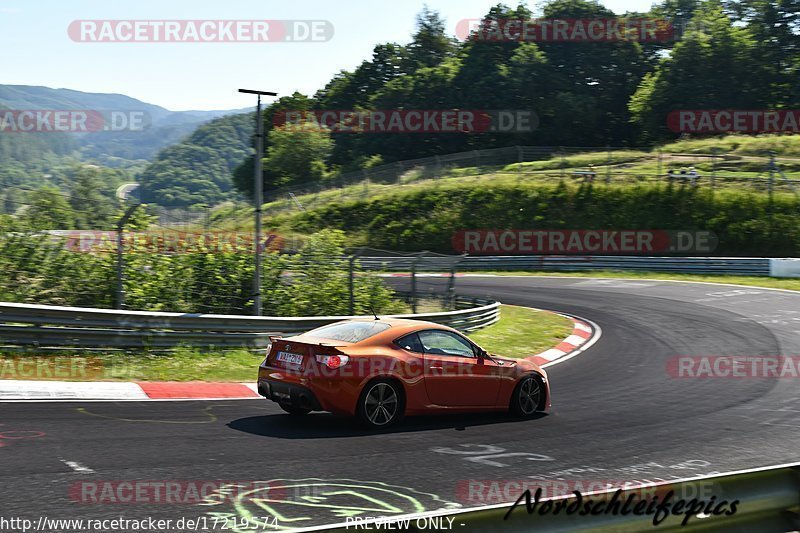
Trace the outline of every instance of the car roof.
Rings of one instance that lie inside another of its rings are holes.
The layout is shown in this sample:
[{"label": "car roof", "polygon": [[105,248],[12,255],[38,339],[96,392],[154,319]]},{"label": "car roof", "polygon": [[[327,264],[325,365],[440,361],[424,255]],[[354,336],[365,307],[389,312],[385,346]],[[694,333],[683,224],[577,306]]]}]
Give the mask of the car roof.
[{"label": "car roof", "polygon": [[[392,328],[428,329],[452,329],[446,326],[432,322],[414,319],[387,317],[389,318],[379,318],[376,322],[387,324]],[[359,318],[342,321],[345,322],[375,322],[375,319],[367,319]]]},{"label": "car roof", "polygon": [[[379,322],[387,324],[391,327],[363,341],[366,344],[374,343],[390,342],[404,335],[426,329],[437,329],[449,331],[456,331],[449,327],[432,322],[420,320],[401,318],[381,318]],[[371,321],[368,319],[354,319],[354,321]]]},{"label": "car roof", "polygon": [[[355,343],[343,343],[341,344],[362,345],[369,345],[390,343],[396,339],[404,335],[425,329],[438,329],[448,331],[456,331],[449,327],[435,323],[426,321],[402,318],[394,318],[388,317],[377,320],[368,318],[360,318],[344,320],[334,324],[340,324],[356,322],[376,322],[389,325],[387,329]],[[297,338],[307,336],[306,334],[302,334]]]}]

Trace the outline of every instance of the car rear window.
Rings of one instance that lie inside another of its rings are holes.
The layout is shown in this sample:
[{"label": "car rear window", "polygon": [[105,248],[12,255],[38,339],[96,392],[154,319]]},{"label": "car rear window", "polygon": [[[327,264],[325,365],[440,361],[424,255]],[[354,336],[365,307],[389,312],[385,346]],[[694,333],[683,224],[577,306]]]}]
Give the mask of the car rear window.
[{"label": "car rear window", "polygon": [[345,342],[356,343],[364,340],[390,328],[389,324],[376,321],[370,322],[349,322],[334,324],[317,328],[306,333],[303,335],[341,341]]}]

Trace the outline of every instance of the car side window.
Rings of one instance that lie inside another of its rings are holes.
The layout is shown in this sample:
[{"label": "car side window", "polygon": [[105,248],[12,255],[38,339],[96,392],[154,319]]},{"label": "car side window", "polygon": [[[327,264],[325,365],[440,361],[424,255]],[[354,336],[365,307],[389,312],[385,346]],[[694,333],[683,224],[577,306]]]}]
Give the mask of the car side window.
[{"label": "car side window", "polygon": [[476,357],[473,345],[458,335],[447,331],[437,330],[428,330],[419,332],[419,337],[424,353],[440,355],[448,355],[464,357]]},{"label": "car side window", "polygon": [[419,353],[423,353],[423,348],[418,336],[417,333],[411,333],[400,338],[395,341],[395,344],[408,351]]}]

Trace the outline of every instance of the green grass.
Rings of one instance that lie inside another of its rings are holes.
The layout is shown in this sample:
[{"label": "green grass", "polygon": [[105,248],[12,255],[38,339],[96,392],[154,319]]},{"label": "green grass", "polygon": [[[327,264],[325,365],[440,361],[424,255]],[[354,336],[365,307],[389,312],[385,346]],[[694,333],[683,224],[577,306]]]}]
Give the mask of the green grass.
[{"label": "green grass", "polygon": [[[596,182],[603,182],[608,172],[614,184],[638,184],[658,181],[670,168],[676,171],[693,165],[705,179],[714,173],[716,177],[715,186],[719,189],[765,191],[767,185],[751,183],[750,178],[765,177],[770,151],[776,151],[778,163],[788,179],[800,179],[800,135],[761,135],[755,136],[730,135],[677,141],[646,151],[631,149],[615,149],[556,156],[546,160],[491,166],[447,168],[435,180],[414,170],[408,172],[399,183],[371,183],[367,186],[361,183],[334,188],[311,194],[296,191],[296,198],[305,209],[311,210],[348,201],[385,199],[394,195],[421,189],[432,189],[466,185],[477,187],[490,187],[523,183],[552,183],[562,179],[579,182],[582,178],[572,175],[576,171],[586,171],[592,164],[597,175]],[[227,204],[212,213],[212,220],[221,227],[231,230],[249,230],[252,224],[251,207]],[[283,213],[296,214],[301,210],[287,197],[263,204],[268,224],[274,215]],[[776,184],[778,190],[790,192],[779,178]],[[284,236],[291,236],[291,228],[283,227]],[[718,154],[714,160],[706,156]]]},{"label": "green grass", "polygon": [[729,275],[664,273],[656,272],[599,271],[582,272],[522,271],[484,271],[480,272],[470,272],[470,274],[489,274],[507,276],[568,277],[622,279],[646,279],[720,283],[793,290],[800,291],[800,279]]},{"label": "green grass", "polygon": [[[714,173],[716,177],[715,187],[722,189],[743,189],[763,192],[767,185],[751,183],[750,178],[765,177],[770,150],[777,154],[778,163],[788,179],[800,179],[800,135],[729,135],[677,141],[645,151],[633,149],[613,149],[554,156],[549,159],[504,165],[462,167],[446,169],[435,179],[416,170],[409,171],[398,183],[370,183],[367,187],[362,183],[335,188],[308,195],[301,190],[296,191],[297,199],[307,211],[347,201],[387,198],[392,195],[422,188],[432,189],[465,184],[476,187],[490,187],[515,183],[548,183],[564,178],[571,181],[581,181],[572,172],[588,169],[591,164],[597,174],[596,181],[603,182],[608,172],[614,183],[633,184],[658,181],[670,168],[676,171],[693,165],[705,179]],[[213,215],[214,220],[224,224],[230,229],[249,229],[251,223],[248,208],[228,205]],[[264,204],[264,209],[268,217],[282,213],[296,213],[300,211],[295,202],[287,197]],[[789,189],[778,179],[776,187],[786,193]],[[719,155],[712,160],[708,155]]]},{"label": "green grass", "polygon": [[0,355],[0,379],[24,379],[74,381],[195,381],[222,382],[255,381],[258,365],[263,359],[263,351],[234,350],[214,352],[203,352],[187,348],[181,348],[171,353],[110,353],[72,354],[65,352],[54,354],[7,353]]},{"label": "green grass", "polygon": [[[38,353],[0,353],[0,379],[79,381],[196,381],[219,382],[253,382],[256,378],[258,365],[263,359],[263,351],[235,350],[215,352],[203,352],[189,348],[182,348],[169,353],[104,353],[78,354],[62,352],[45,355]],[[512,357],[523,357],[538,353],[558,343],[571,332],[572,323],[564,317],[532,309],[503,305],[499,322],[469,336],[492,353]]]},{"label": "green grass", "polygon": [[505,305],[501,307],[501,319],[496,323],[469,335],[471,339],[493,354],[506,357],[522,358],[537,354],[558,344],[572,332],[573,322],[565,317],[544,311],[523,307]]},{"label": "green grass", "polygon": [[800,135],[785,135],[765,134],[763,135],[729,135],[718,137],[710,137],[677,141],[661,147],[662,151],[689,153],[704,153],[709,154],[716,150],[744,155],[762,155],[768,151],[775,151],[778,155],[800,157]]}]

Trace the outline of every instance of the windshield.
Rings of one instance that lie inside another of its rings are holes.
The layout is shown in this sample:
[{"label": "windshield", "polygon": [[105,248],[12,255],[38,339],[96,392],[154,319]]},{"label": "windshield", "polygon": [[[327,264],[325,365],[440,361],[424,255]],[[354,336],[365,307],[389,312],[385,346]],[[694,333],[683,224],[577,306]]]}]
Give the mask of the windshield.
[{"label": "windshield", "polygon": [[310,331],[304,334],[308,336],[337,340],[346,342],[355,343],[362,341],[388,329],[390,325],[382,322],[374,321],[372,322],[344,322],[321,327]]}]

